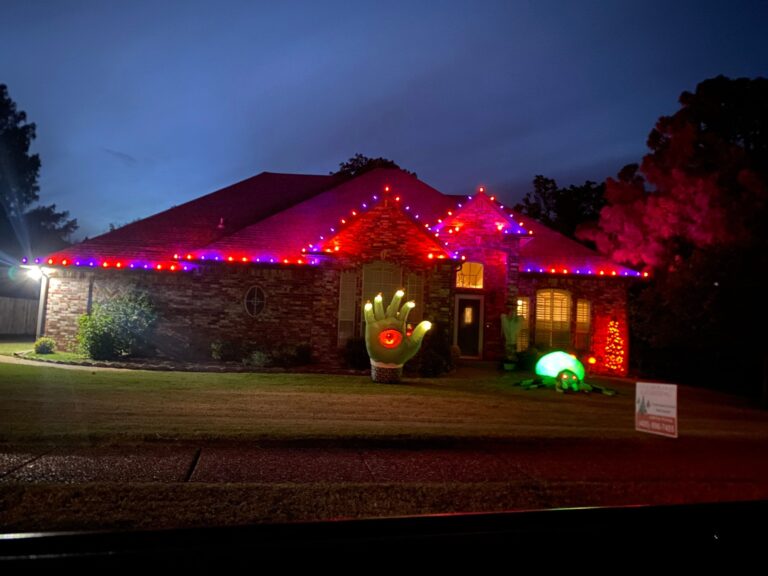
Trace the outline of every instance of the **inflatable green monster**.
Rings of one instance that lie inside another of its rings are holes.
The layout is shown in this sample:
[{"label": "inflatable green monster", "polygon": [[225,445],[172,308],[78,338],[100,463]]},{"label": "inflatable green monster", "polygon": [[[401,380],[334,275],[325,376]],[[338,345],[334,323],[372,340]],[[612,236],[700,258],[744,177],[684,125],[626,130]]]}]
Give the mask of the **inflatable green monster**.
[{"label": "inflatable green monster", "polygon": [[425,334],[432,327],[429,321],[421,321],[411,334],[407,334],[407,319],[410,312],[415,306],[415,302],[409,301],[400,306],[405,293],[398,289],[385,311],[382,294],[375,296],[373,304],[366,302],[364,306],[364,313],[366,325],[365,336],[366,346],[371,362],[371,376],[373,381],[387,383],[398,382],[401,378],[403,365],[418,352]]},{"label": "inflatable green monster", "polygon": [[584,381],[585,371],[583,364],[574,356],[562,351],[554,351],[543,356],[539,359],[535,367],[536,379],[523,381],[519,384],[527,389],[536,388],[540,386],[554,388],[561,393],[571,390],[576,392],[580,391],[588,393],[594,391],[610,396],[615,394],[615,390],[593,384],[589,384]]}]

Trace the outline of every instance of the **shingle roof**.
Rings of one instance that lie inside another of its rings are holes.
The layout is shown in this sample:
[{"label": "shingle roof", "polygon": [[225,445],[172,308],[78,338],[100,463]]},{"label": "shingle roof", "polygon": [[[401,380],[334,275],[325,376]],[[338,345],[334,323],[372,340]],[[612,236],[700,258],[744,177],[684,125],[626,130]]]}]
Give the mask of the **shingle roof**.
[{"label": "shingle roof", "polygon": [[[402,170],[380,168],[348,180],[333,176],[283,174],[266,172],[68,248],[49,256],[59,262],[63,259],[100,262],[107,261],[170,261],[175,254],[212,255],[241,257],[295,261],[310,244],[318,245],[338,232],[341,219],[350,217],[353,210],[362,212],[375,195],[381,195],[386,186],[401,199],[400,204],[416,221],[433,224],[467,198],[445,195]],[[534,231],[531,237],[522,239],[520,270],[524,272],[547,272],[551,270],[599,274],[599,270],[616,271],[618,275],[637,275],[635,271],[619,266],[601,255],[525,216],[525,229]]]},{"label": "shingle roof", "polygon": [[230,235],[198,248],[190,245],[189,251],[195,250],[199,253],[224,256],[229,255],[254,257],[294,258],[300,255],[303,248],[333,236],[338,231],[341,219],[350,218],[353,210],[362,212],[366,209],[363,204],[370,206],[374,195],[381,196],[385,187],[389,187],[393,193],[402,197],[401,204],[408,207],[409,212],[423,219],[434,218],[453,203],[452,199],[410,175],[398,169],[376,169],[325,191]]},{"label": "shingle roof", "polygon": [[146,218],[129,224],[56,253],[51,257],[60,258],[146,260],[170,260],[175,252],[191,247],[200,247],[232,234],[253,223],[307,200],[339,182],[339,178],[331,176],[301,175],[264,172],[258,175]]},{"label": "shingle roof", "polygon": [[526,227],[533,232],[530,238],[522,239],[519,268],[520,272],[540,272],[549,273],[554,269],[556,273],[562,273],[566,270],[570,273],[600,275],[601,270],[606,275],[629,276],[639,276],[638,272],[617,264],[608,258],[530,218],[525,218]]}]

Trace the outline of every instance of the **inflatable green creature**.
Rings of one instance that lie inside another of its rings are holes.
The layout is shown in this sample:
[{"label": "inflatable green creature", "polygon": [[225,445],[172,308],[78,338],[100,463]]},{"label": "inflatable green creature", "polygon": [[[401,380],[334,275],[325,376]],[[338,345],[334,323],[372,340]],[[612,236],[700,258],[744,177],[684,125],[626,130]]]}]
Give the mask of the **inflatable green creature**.
[{"label": "inflatable green creature", "polygon": [[539,359],[535,367],[537,378],[520,382],[521,386],[527,389],[536,388],[540,386],[555,388],[558,392],[562,393],[570,390],[576,392],[580,391],[588,393],[593,391],[611,396],[615,394],[614,390],[594,384],[589,384],[584,381],[585,371],[583,364],[574,356],[562,351],[554,351],[543,356]]},{"label": "inflatable green creature", "polygon": [[421,321],[409,335],[407,331],[407,319],[410,312],[415,306],[415,302],[409,301],[401,306],[401,302],[405,294],[403,290],[397,290],[385,311],[383,304],[383,295],[378,293],[373,302],[366,302],[364,306],[364,315],[366,324],[365,335],[366,346],[371,362],[371,376],[373,381],[387,383],[398,382],[401,378],[403,365],[419,351],[424,336],[431,327],[430,321]]}]

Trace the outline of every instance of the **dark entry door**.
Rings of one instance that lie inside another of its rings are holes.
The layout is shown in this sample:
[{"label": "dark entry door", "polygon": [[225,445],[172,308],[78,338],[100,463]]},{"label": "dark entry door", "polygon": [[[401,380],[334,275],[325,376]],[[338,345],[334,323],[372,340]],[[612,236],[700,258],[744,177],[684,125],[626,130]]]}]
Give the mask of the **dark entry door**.
[{"label": "dark entry door", "polygon": [[456,342],[461,351],[461,356],[466,357],[474,357],[478,358],[481,356],[482,302],[480,297],[472,298],[457,296],[457,319]]}]

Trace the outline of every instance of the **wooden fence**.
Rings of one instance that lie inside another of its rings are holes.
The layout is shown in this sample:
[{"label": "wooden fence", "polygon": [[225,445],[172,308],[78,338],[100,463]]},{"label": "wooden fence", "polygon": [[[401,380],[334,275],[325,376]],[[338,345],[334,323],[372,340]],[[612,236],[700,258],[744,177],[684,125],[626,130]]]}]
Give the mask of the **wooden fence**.
[{"label": "wooden fence", "polygon": [[34,336],[36,333],[36,326],[38,307],[38,299],[14,298],[0,297],[0,335],[27,335]]}]

